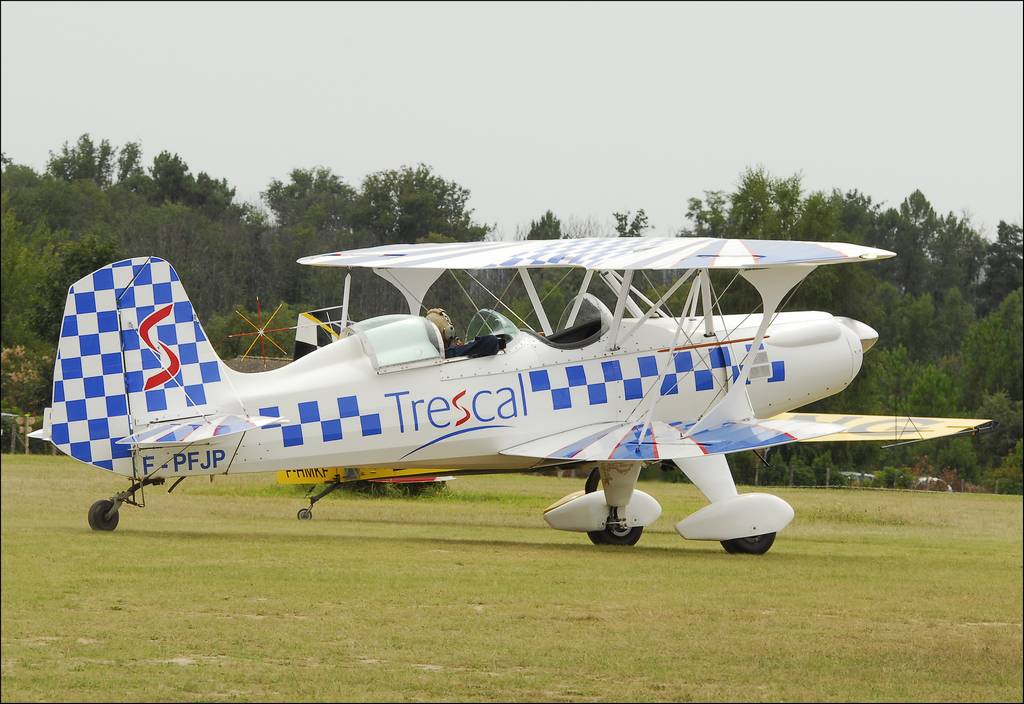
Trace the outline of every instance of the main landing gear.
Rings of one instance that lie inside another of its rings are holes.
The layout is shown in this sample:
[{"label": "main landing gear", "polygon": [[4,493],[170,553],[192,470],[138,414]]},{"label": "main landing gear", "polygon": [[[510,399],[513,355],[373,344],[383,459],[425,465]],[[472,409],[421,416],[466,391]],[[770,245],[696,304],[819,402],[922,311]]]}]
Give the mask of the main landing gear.
[{"label": "main landing gear", "polygon": [[[643,532],[643,526],[637,526],[630,528],[623,520],[619,519],[616,508],[612,507],[604,529],[595,531],[588,531],[587,534],[592,543],[596,545],[611,545],[632,546],[638,542]],[[595,467],[587,478],[585,485],[585,493],[592,493],[598,490],[601,478],[599,469]]]},{"label": "main landing gear", "polygon": [[112,531],[117,527],[119,520],[119,509],[122,504],[127,504],[140,507],[144,507],[144,501],[137,501],[134,495],[146,486],[161,485],[166,481],[163,477],[147,477],[142,480],[134,482],[126,491],[120,492],[109,499],[98,500],[91,506],[88,512],[88,522],[91,529],[101,531]]},{"label": "main landing gear", "polygon": [[313,516],[312,509],[316,502],[323,498],[337,489],[342,486],[342,482],[338,481],[333,481],[323,491],[309,498],[310,503],[309,507],[300,509],[297,513],[297,517],[299,521],[311,520]]}]

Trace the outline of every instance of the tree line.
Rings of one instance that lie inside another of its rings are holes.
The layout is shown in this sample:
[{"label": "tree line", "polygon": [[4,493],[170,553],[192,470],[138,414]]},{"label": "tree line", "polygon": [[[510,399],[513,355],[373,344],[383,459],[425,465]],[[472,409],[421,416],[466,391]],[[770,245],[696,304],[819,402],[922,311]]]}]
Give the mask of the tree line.
[{"label": "tree line", "polygon": [[[193,171],[181,156],[163,150],[145,164],[141,143],[116,146],[87,134],[54,150],[42,172],[2,156],[2,391],[3,411],[39,413],[49,401],[54,349],[68,286],[104,264],[130,256],[157,255],[173,263],[220,354],[229,358],[245,350],[251,338],[228,336],[248,327],[234,311],[253,316],[258,295],[267,314],[284,303],[274,325],[292,326],[299,311],[341,303],[341,277],[337,271],[296,265],[295,260],[308,254],[394,243],[474,241],[496,237],[495,227],[479,220],[469,204],[470,191],[422,164],[375,172],[354,185],[326,167],[298,168],[268,184],[257,203],[240,202],[228,180]],[[730,457],[738,481],[809,484],[844,481],[839,470],[872,471],[889,486],[910,486],[917,476],[941,476],[960,486],[1021,493],[1022,377],[1022,233],[1020,224],[1001,221],[990,241],[965,216],[940,212],[917,190],[897,205],[878,203],[861,190],[806,191],[799,176],[777,177],[761,169],[747,169],[733,191],[708,191],[687,200],[681,236],[842,241],[894,250],[899,257],[870,264],[818,268],[796,291],[786,308],[823,310],[865,321],[880,332],[880,342],[866,356],[861,376],[844,392],[814,405],[813,411],[995,418],[1001,429],[977,438],[958,438],[887,449],[864,443],[795,445],[775,450],[767,467],[750,454]],[[444,306],[463,327],[477,307],[493,307],[496,294],[527,324],[538,326],[521,283],[505,271],[446,273],[432,289],[425,304]],[[540,239],[587,236],[641,236],[651,227],[643,208],[612,212],[610,226],[593,219],[563,221],[550,209],[517,231],[516,236]],[[404,309],[404,298],[370,272],[354,271],[351,310],[356,319]],[[540,271],[534,277],[549,317],[557,319],[583,278],[579,271]],[[747,312],[757,308],[756,293],[724,271],[712,276],[725,312]],[[671,273],[648,272],[634,282],[656,299],[671,281]],[[666,305],[678,312],[684,294],[679,291]],[[290,334],[276,337],[290,350]]]}]

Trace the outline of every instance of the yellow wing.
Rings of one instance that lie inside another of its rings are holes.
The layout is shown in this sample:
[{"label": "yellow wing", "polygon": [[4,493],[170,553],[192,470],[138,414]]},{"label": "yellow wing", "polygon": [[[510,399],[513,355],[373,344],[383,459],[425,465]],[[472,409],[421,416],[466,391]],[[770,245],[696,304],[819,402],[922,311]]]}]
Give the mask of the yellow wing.
[{"label": "yellow wing", "polygon": [[842,432],[806,439],[801,442],[832,442],[877,441],[912,442],[962,434],[973,434],[993,428],[995,422],[985,419],[976,419],[838,414],[784,413],[773,417],[772,420],[796,420],[817,423],[838,425],[844,428]]}]

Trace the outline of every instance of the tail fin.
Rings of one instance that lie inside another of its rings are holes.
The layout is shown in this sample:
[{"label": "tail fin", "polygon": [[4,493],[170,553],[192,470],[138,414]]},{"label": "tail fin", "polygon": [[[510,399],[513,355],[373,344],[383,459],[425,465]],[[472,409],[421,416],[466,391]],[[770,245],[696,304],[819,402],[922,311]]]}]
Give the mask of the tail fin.
[{"label": "tail fin", "polygon": [[51,440],[59,449],[81,461],[122,474],[134,475],[131,446],[119,441],[134,434],[136,430],[161,421],[199,417],[217,413],[241,413],[243,409],[228,378],[228,370],[212,348],[174,269],[163,259],[143,256],[110,264],[76,282],[68,292],[55,366],[51,418]]}]

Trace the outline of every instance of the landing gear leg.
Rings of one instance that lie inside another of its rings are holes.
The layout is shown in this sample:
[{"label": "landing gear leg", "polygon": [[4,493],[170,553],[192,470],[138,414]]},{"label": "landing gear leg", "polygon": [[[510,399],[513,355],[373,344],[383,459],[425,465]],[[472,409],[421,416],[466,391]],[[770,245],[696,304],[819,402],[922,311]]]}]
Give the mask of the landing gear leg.
[{"label": "landing gear leg", "polygon": [[309,507],[300,509],[297,513],[298,520],[312,520],[312,509],[316,502],[323,498],[337,489],[342,486],[342,482],[338,481],[334,481],[327,486],[324,490],[310,498],[310,503]]},{"label": "landing gear leg", "polygon": [[[587,532],[587,536],[594,545],[617,545],[632,546],[638,542],[643,532],[643,526],[637,526],[630,528],[623,520],[619,519],[617,507],[612,506],[609,511],[609,516],[605,529]],[[585,492],[589,494],[598,490],[601,482],[600,468],[595,467],[590,474],[585,484]]]},{"label": "landing gear leg", "polygon": [[154,477],[150,476],[134,483],[126,490],[115,495],[109,499],[99,500],[92,505],[88,512],[88,523],[93,530],[112,531],[117,527],[119,520],[119,508],[124,503],[141,507],[145,504],[135,500],[135,493],[149,485],[162,485],[166,480],[162,477]]}]

